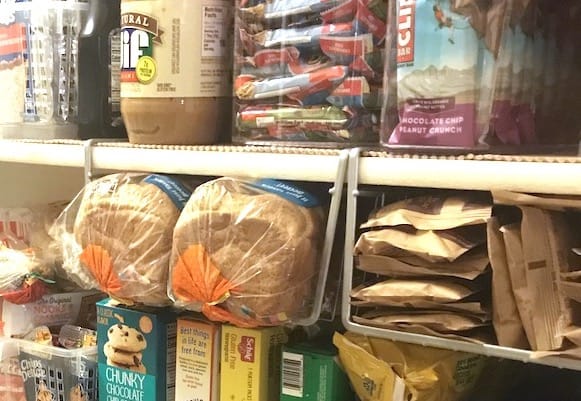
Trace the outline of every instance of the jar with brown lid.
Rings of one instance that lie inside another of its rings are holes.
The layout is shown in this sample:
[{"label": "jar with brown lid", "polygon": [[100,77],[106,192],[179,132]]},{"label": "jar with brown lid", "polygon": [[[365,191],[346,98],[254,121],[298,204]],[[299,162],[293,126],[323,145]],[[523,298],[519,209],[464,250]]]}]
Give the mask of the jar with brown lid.
[{"label": "jar with brown lid", "polygon": [[231,47],[232,7],[227,0],[212,0],[201,2],[186,0],[121,0],[121,111],[128,133],[129,141],[138,144],[202,145],[216,143],[222,134],[229,131],[231,108]]}]

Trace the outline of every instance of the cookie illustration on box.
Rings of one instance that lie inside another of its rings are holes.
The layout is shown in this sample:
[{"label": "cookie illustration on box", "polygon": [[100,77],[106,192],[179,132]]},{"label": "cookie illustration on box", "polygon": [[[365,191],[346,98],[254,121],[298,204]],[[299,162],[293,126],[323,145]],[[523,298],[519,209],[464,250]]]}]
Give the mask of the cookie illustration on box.
[{"label": "cookie illustration on box", "polygon": [[54,401],[54,397],[52,392],[49,390],[44,381],[41,381],[38,388],[36,396],[36,401]]},{"label": "cookie illustration on box", "polygon": [[70,391],[69,397],[69,401],[87,401],[87,397],[83,389],[82,385],[78,385],[73,387]]},{"label": "cookie illustration on box", "polygon": [[142,353],[147,347],[147,342],[142,332],[136,329],[121,323],[119,323],[110,327],[107,332],[108,340],[103,349],[104,353],[107,358],[107,365],[125,369],[144,374],[146,373],[146,368],[143,364],[142,360],[143,356]]}]

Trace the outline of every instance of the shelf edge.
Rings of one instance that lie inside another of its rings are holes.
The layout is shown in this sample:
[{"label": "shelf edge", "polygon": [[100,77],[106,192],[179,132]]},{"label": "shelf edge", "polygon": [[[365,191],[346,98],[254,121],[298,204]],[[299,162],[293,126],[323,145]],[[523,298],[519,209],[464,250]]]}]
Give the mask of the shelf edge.
[{"label": "shelf edge", "polygon": [[334,182],[339,161],[339,156],[319,155],[308,155],[236,152],[223,152],[155,149],[137,149],[118,147],[103,148],[97,147],[93,149],[93,164],[96,169],[121,170],[147,172],[152,171],[164,173],[218,176],[234,176],[246,178],[270,178],[307,181]]},{"label": "shelf edge", "polygon": [[571,195],[581,195],[581,164],[571,163],[506,162],[497,161],[423,159],[387,158],[363,157],[360,162],[360,173],[359,182],[363,184],[434,188],[442,188],[472,190],[510,190],[518,192],[524,192]]}]

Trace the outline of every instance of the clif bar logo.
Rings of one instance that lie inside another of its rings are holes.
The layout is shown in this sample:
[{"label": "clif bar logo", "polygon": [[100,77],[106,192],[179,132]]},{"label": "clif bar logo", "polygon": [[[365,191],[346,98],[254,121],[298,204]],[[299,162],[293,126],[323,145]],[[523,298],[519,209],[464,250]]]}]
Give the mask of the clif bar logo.
[{"label": "clif bar logo", "polygon": [[410,63],[414,61],[415,33],[416,0],[399,0],[397,48],[398,53],[397,58],[397,63]]},{"label": "clif bar logo", "polygon": [[253,363],[255,360],[255,337],[242,336],[240,344],[238,346],[238,350],[240,354],[242,363],[243,362]]}]

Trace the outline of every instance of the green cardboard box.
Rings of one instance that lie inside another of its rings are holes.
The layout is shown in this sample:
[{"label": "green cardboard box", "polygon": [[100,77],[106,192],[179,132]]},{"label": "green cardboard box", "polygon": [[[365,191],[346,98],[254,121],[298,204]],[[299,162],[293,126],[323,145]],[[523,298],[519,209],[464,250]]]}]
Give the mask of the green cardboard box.
[{"label": "green cardboard box", "polygon": [[97,332],[99,372],[99,399],[109,401],[173,401],[175,397],[175,374],[176,356],[177,312],[171,308],[135,307],[122,306],[110,299],[97,302],[97,315],[98,323]]},{"label": "green cardboard box", "polygon": [[352,401],[354,397],[348,378],[339,365],[337,351],[332,345],[306,344],[284,346],[283,351],[281,369],[281,390],[280,401]]}]

